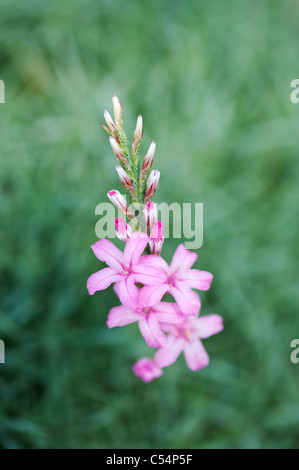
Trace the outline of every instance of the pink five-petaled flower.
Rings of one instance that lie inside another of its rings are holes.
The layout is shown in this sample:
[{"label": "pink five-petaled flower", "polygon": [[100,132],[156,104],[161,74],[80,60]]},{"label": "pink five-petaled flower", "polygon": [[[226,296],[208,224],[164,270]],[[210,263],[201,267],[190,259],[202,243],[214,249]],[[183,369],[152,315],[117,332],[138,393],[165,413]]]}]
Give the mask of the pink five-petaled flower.
[{"label": "pink five-petaled flower", "polygon": [[123,304],[111,309],[108,315],[107,324],[108,328],[124,326],[137,321],[140,331],[146,342],[151,347],[157,348],[165,344],[166,337],[161,328],[160,324],[174,324],[181,323],[181,315],[176,303],[161,302],[161,299],[167,290],[167,286],[163,284],[152,292],[145,286],[139,290],[135,285],[131,277],[126,284],[127,291],[120,289],[119,285],[115,285],[115,291]]},{"label": "pink five-petaled flower", "polygon": [[148,242],[148,236],[142,232],[134,232],[127,241],[123,253],[110,241],[106,239],[101,239],[91,246],[95,254],[98,259],[107,263],[109,267],[103,269],[91,275],[87,281],[87,288],[91,296],[97,291],[105,289],[112,283],[117,283],[119,291],[125,296],[127,295],[127,280],[131,278],[135,282],[147,285],[155,286],[163,284],[167,277],[161,268],[151,265],[150,269],[141,265],[140,260],[142,254]]},{"label": "pink five-petaled flower", "polygon": [[161,376],[163,372],[155,363],[153,359],[147,358],[141,358],[136,362],[132,368],[135,375],[140,378],[145,382],[149,382]]},{"label": "pink five-petaled flower", "polygon": [[223,330],[223,326],[222,317],[215,314],[205,316],[199,317],[187,317],[182,316],[182,323],[179,325],[165,325],[164,331],[168,331],[166,342],[156,353],[155,358],[155,363],[160,367],[165,367],[174,363],[183,350],[185,359],[188,366],[192,371],[196,371],[208,365],[209,361],[209,357],[200,339],[209,337]]},{"label": "pink five-petaled flower", "polygon": [[[170,267],[162,257],[158,256],[154,258],[145,255],[140,262],[145,266],[150,267],[154,261],[155,266],[159,265],[165,272],[167,276],[168,292],[175,298],[182,313],[187,316],[191,315],[195,315],[199,312],[201,305],[199,296],[191,289],[193,288],[201,290],[209,290],[213,277],[212,273],[195,269],[190,269],[196,260],[197,258],[197,254],[186,249],[182,243],[177,248],[175,252]],[[151,290],[155,290],[154,286]]]}]

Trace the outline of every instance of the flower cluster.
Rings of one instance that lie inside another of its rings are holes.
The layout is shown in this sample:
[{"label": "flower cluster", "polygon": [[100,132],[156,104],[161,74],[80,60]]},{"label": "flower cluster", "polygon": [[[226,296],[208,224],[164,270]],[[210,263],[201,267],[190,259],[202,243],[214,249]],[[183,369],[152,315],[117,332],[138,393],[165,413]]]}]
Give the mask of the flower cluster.
[{"label": "flower cluster", "polygon": [[[192,268],[197,258],[197,254],[188,250],[181,244],[177,247],[170,265],[160,255],[164,240],[163,223],[158,220],[157,208],[152,199],[156,191],[160,175],[157,170],[150,171],[153,162],[156,144],[152,142],[141,166],[139,150],[143,134],[142,125],[142,116],[138,116],[131,149],[129,149],[127,138],[123,128],[122,107],[118,98],[113,95],[114,121],[106,110],[104,114],[107,125],[102,127],[108,132],[111,146],[120,164],[116,169],[131,203],[129,207],[125,197],[116,190],[109,191],[108,196],[111,201],[124,216],[125,220],[119,217],[115,220],[116,236],[125,243],[123,252],[107,239],[101,239],[91,246],[96,257],[109,266],[91,275],[87,282],[87,288],[90,295],[105,289],[112,284],[121,304],[111,309],[108,315],[107,328],[120,327],[137,321],[140,332],[148,346],[157,349],[154,358],[141,358],[133,367],[134,373],[146,383],[162,375],[162,369],[174,363],[182,351],[188,366],[191,370],[196,371],[208,365],[209,358],[201,340],[219,332],[223,329],[222,318],[218,315],[199,316],[201,305],[200,297],[193,289],[205,291],[209,289],[213,278],[211,273]],[[142,204],[144,225],[140,222],[138,227],[131,228],[130,222],[134,217],[134,204]],[[164,300],[168,294],[171,301]]]}]

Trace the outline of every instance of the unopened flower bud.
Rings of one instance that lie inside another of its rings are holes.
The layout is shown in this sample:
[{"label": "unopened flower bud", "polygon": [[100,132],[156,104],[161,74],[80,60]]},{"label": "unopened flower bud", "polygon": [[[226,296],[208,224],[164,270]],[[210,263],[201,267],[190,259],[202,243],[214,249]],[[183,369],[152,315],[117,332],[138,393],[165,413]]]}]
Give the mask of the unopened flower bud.
[{"label": "unopened flower bud", "polygon": [[119,166],[117,166],[116,169],[121,182],[125,188],[127,190],[135,197],[136,197],[136,193],[133,185],[131,180],[129,176],[123,168]]},{"label": "unopened flower bud", "polygon": [[161,376],[163,372],[161,368],[157,366],[153,359],[147,358],[141,358],[134,364],[133,369],[134,374],[139,378],[141,378],[145,383],[150,382],[155,379]]},{"label": "unopened flower bud", "polygon": [[111,116],[108,111],[105,110],[104,113],[104,117],[108,127],[109,131],[112,132],[115,128],[115,126]]},{"label": "unopened flower bud", "polygon": [[114,94],[112,99],[113,103],[114,117],[116,126],[120,129],[122,126],[122,106],[120,101],[116,95]]},{"label": "unopened flower bud", "polygon": [[150,174],[147,183],[145,197],[145,204],[150,201],[153,197],[156,191],[158,184],[160,176],[160,172],[157,170],[153,170]]},{"label": "unopened flower bud", "polygon": [[133,135],[132,154],[135,155],[137,151],[139,145],[141,141],[143,135],[142,124],[142,117],[140,114],[137,119],[136,128]]},{"label": "unopened flower bud", "polygon": [[109,139],[110,144],[114,153],[118,159],[120,163],[128,166],[128,163],[126,158],[122,151],[121,147],[120,146],[114,138],[110,136]]},{"label": "unopened flower bud", "polygon": [[129,209],[127,202],[124,196],[116,190],[110,190],[107,195],[110,200],[118,210],[130,217],[134,217],[132,213]]},{"label": "unopened flower bud", "polygon": [[164,231],[163,222],[157,220],[154,224],[150,234],[149,244],[150,248],[152,254],[157,255],[159,255],[161,252],[164,240]]},{"label": "unopened flower bud", "polygon": [[110,134],[110,131],[108,127],[102,124],[101,123],[102,128],[109,134]]},{"label": "unopened flower bud", "polygon": [[115,219],[116,235],[121,241],[126,242],[133,232],[131,227],[120,217]]},{"label": "unopened flower bud", "polygon": [[143,162],[141,173],[141,180],[143,181],[151,167],[153,162],[156,146],[156,144],[154,140],[150,145],[150,146],[146,155]]},{"label": "unopened flower bud", "polygon": [[149,232],[150,232],[154,224],[157,220],[158,217],[157,208],[154,202],[151,201],[147,203],[144,209],[145,219],[148,233]]}]

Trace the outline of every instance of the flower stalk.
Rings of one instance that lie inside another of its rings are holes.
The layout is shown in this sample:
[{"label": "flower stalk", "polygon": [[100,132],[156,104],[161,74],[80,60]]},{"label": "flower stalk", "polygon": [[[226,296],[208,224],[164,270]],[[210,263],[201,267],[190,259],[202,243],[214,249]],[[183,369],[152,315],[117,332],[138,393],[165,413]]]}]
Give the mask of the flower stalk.
[{"label": "flower stalk", "polygon": [[[120,164],[116,168],[119,178],[128,195],[130,206],[122,194],[116,190],[108,191],[108,198],[123,215],[126,220],[120,217],[115,220],[116,236],[125,243],[123,252],[107,239],[101,239],[91,246],[96,257],[107,264],[106,268],[92,274],[87,281],[87,288],[90,295],[107,288],[112,284],[121,304],[112,308],[109,312],[106,324],[108,328],[121,327],[131,323],[137,323],[142,336],[149,347],[156,349],[154,358],[145,357],[138,360],[133,367],[134,374],[145,382],[149,382],[161,376],[164,368],[173,364],[182,352],[188,367],[193,371],[198,371],[209,364],[209,357],[201,341],[223,330],[222,318],[215,314],[200,316],[201,300],[196,290],[207,291],[210,287],[214,276],[209,272],[191,268],[197,259],[197,254],[188,250],[181,243],[177,248],[169,265],[161,256],[164,239],[163,222],[158,220],[157,207],[153,201],[159,182],[160,173],[157,169],[151,170],[157,143],[152,142],[142,162],[140,160],[140,148],[143,135],[143,124],[141,115],[138,116],[131,146],[124,131],[122,106],[119,99],[113,94],[114,120],[106,110],[104,116],[107,125],[101,125],[108,134],[112,149]],[[174,302],[163,302],[165,295],[171,296]],[[137,211],[141,216],[132,228]]]}]

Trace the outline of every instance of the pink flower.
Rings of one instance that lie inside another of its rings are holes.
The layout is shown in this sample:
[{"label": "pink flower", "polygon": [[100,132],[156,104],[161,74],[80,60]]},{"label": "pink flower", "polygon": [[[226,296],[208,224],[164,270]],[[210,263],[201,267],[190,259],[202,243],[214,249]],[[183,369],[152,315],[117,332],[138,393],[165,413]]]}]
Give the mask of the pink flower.
[{"label": "pink flower", "polygon": [[131,227],[120,217],[118,218],[116,218],[115,221],[116,235],[121,241],[126,242],[133,232]]},{"label": "pink flower", "polygon": [[153,286],[161,285],[165,282],[166,276],[162,269],[151,264],[151,268],[140,265],[140,258],[148,242],[148,236],[142,232],[134,232],[125,244],[124,254],[110,241],[106,239],[101,239],[91,246],[97,258],[102,261],[106,262],[109,267],[103,269],[91,275],[87,282],[87,288],[91,296],[97,291],[105,289],[112,283],[117,283],[120,292],[127,296],[127,280],[131,278],[135,282]]},{"label": "pink flower", "polygon": [[165,325],[164,330],[168,332],[167,338],[165,344],[156,352],[155,359],[156,364],[160,367],[165,367],[174,363],[182,351],[183,351],[187,365],[191,370],[196,371],[208,365],[209,361],[209,357],[200,339],[209,337],[223,330],[222,316],[214,314],[200,317],[182,317],[182,323],[178,325]]},{"label": "pink flower", "polygon": [[127,282],[127,291],[120,289],[119,285],[115,285],[115,290],[123,305],[112,308],[109,313],[107,323],[108,328],[120,327],[137,321],[140,331],[146,342],[151,347],[157,348],[166,343],[166,338],[161,328],[160,323],[167,324],[174,324],[181,323],[181,315],[176,303],[160,302],[161,299],[167,290],[167,286],[163,284],[152,293],[146,286],[138,290],[131,277]]},{"label": "pink flower", "polygon": [[163,246],[164,236],[164,230],[163,223],[160,221],[156,221],[153,225],[150,235],[150,237],[149,244],[151,253],[155,255],[159,255],[161,252]]},{"label": "pink flower", "polygon": [[132,368],[135,375],[140,378],[145,382],[149,382],[161,376],[163,372],[155,363],[152,359],[148,358],[141,358],[136,362]]},{"label": "pink flower", "polygon": [[[190,269],[196,260],[197,258],[197,254],[186,249],[183,244],[180,244],[176,250],[171,263],[170,267],[162,257],[153,257],[144,256],[141,261],[142,265],[150,267],[154,263],[155,266],[160,266],[165,272],[167,276],[168,292],[175,298],[182,313],[187,316],[191,315],[195,315],[199,312],[201,305],[199,296],[191,289],[193,288],[201,290],[209,290],[213,277],[212,273],[195,269]],[[154,286],[151,290],[155,290]]]}]

